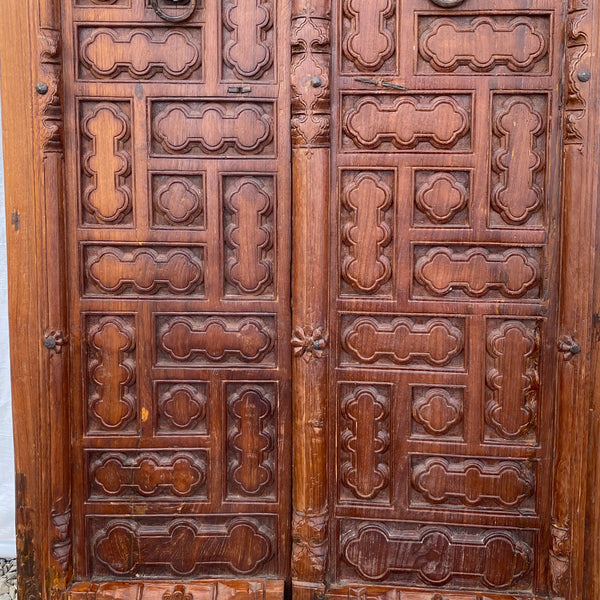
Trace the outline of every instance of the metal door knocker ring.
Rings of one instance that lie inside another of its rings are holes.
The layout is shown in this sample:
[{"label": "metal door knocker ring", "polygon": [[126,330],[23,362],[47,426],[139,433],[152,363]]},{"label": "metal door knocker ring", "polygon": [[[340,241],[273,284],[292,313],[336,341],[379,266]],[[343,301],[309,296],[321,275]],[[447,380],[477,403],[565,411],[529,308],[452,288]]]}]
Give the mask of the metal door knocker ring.
[{"label": "metal door knocker ring", "polygon": [[171,15],[163,11],[158,5],[158,0],[151,0],[151,5],[155,13],[162,19],[169,22],[176,23],[182,22],[186,20],[191,16],[195,9],[197,4],[197,0],[165,0],[169,3],[175,5],[184,5],[189,3],[189,6],[186,11],[179,15]]},{"label": "metal door knocker ring", "polygon": [[457,6],[463,2],[465,0],[431,0],[433,3],[441,7],[446,8],[451,8]]}]

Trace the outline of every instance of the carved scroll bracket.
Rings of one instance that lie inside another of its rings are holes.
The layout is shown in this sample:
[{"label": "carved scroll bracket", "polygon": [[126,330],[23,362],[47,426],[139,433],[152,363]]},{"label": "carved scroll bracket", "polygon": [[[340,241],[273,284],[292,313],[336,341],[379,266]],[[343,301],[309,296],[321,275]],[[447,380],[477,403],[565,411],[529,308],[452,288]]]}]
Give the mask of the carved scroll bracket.
[{"label": "carved scroll bracket", "polygon": [[321,0],[304,0],[296,3],[293,10],[291,35],[292,55],[291,67],[292,115],[292,141],[295,146],[327,146],[329,142],[330,128],[329,102],[330,98],[330,14],[320,5],[327,4]]},{"label": "carved scroll bracket", "polygon": [[586,28],[586,18],[588,14],[588,0],[570,0],[569,5],[566,24],[566,79],[564,125],[564,144],[578,144],[581,151],[581,145],[584,140],[584,134],[582,130],[582,124],[587,108],[587,93],[581,84],[588,81],[583,74],[585,70],[583,66],[588,58],[589,50],[589,34]]},{"label": "carved scroll bracket", "polygon": [[42,147],[45,152],[63,152],[63,142],[62,138],[63,122],[61,91],[62,82],[60,56],[61,51],[60,44],[60,32],[52,27],[50,23],[43,23],[44,26],[40,29],[39,37],[40,57],[40,73],[43,80],[37,86],[39,109],[43,126],[40,130]]},{"label": "carved scroll bracket", "polygon": [[568,587],[571,545],[570,538],[570,531],[568,525],[560,525],[554,522],[551,527],[551,540],[550,563],[551,585],[553,592],[563,597]]}]

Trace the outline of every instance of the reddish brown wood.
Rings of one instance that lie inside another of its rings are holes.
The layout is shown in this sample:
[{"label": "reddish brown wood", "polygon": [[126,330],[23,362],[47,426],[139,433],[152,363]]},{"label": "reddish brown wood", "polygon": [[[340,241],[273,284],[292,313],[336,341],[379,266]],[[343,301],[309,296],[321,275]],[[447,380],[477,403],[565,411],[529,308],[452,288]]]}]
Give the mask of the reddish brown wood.
[{"label": "reddish brown wood", "polygon": [[220,596],[281,598],[287,577],[296,597],[426,600],[596,598],[598,512],[592,499],[598,481],[596,398],[590,394],[598,360],[592,294],[596,241],[598,94],[592,57],[597,52],[600,11],[586,0],[513,0],[509,5],[441,0],[327,0],[199,2],[185,23],[168,24],[142,0],[9,0],[0,26],[6,159],[13,377],[16,437],[20,598],[141,598],[187,600]]},{"label": "reddish brown wood", "polygon": [[[565,373],[561,352],[577,318],[589,323],[590,313],[581,314],[589,295],[574,300],[565,279],[558,276],[561,148],[559,97],[553,92],[561,80],[562,2],[536,2],[535,11],[517,2],[500,13],[478,3],[453,11],[417,0],[397,4],[336,1],[332,15],[332,192],[330,220],[334,243],[330,265],[330,388],[328,400],[329,480],[329,583],[354,581],[355,594],[369,596],[366,586],[383,582],[396,587],[380,594],[430,598],[436,589],[478,590],[486,596],[504,588],[523,595],[581,597],[578,584],[558,582],[562,563],[567,571],[578,568],[568,549],[577,514],[572,490],[579,488],[582,471],[572,433],[586,427],[563,397],[576,398],[575,389],[555,391],[554,372]],[[569,162],[573,109],[577,127],[585,108],[569,101],[565,139],[568,198],[581,198],[587,185]],[[572,86],[586,59],[579,21],[569,37],[567,54]],[[564,201],[566,256],[570,255],[570,230],[594,222]],[[569,477],[555,479],[554,515],[548,493],[553,481],[550,460],[564,452]],[[587,385],[578,365],[582,357],[568,354],[576,385]],[[583,302],[582,307],[559,319],[559,303]],[[572,18],[587,17],[586,6],[575,2],[570,8]],[[428,588],[427,594],[405,591],[416,584]],[[566,298],[560,301],[557,291],[560,282]],[[560,450],[553,449],[555,432]]]},{"label": "reddish brown wood", "polygon": [[543,597],[515,595],[508,593],[501,593],[486,592],[484,596],[477,592],[461,592],[444,591],[443,596],[432,596],[432,591],[426,591],[415,588],[397,588],[383,585],[373,586],[369,585],[357,587],[349,586],[332,587],[327,594],[327,598],[334,600],[359,600],[380,600],[384,599],[403,600],[429,600],[441,598],[445,600],[542,600]]},{"label": "reddish brown wood", "polygon": [[42,100],[40,110],[42,125],[40,132],[42,155],[42,176],[40,182],[43,190],[45,223],[42,253],[45,260],[44,271],[46,278],[42,290],[44,338],[46,352],[43,376],[47,387],[47,400],[46,417],[53,426],[50,431],[48,454],[50,469],[50,525],[49,529],[50,551],[47,584],[55,594],[70,583],[72,572],[71,491],[71,460],[68,364],[68,307],[67,303],[65,238],[64,137],[62,78],[62,68],[60,52],[60,3],[55,1],[39,4],[40,48],[40,74],[49,87],[48,93]]},{"label": "reddish brown wood", "polygon": [[79,580],[149,576],[175,579],[200,575],[285,578],[289,570],[290,453],[290,315],[289,302],[290,226],[289,145],[284,134],[289,122],[288,55],[283,31],[290,18],[285,7],[271,1],[200,3],[186,24],[169,26],[141,2],[89,2],[76,0],[64,7],[62,22],[65,56],[65,80],[65,118],[71,354],[72,367],[71,404],[73,419],[73,486],[83,491],[73,499],[73,568]]},{"label": "reddish brown wood", "polygon": [[48,552],[46,504],[41,500],[47,484],[42,478],[39,457],[44,457],[48,431],[42,426],[45,422],[45,408],[40,402],[43,386],[39,372],[44,368],[39,334],[41,327],[38,289],[43,285],[42,256],[39,249],[40,225],[36,215],[36,203],[42,203],[39,190],[40,150],[36,137],[38,130],[33,121],[37,112],[33,90],[35,75],[31,68],[40,60],[37,44],[30,45],[29,32],[38,33],[37,13],[24,3],[13,2],[6,5],[11,17],[3,20],[0,41],[3,75],[2,84],[3,131],[6,201],[9,284],[9,315],[12,337],[21,341],[11,344],[13,411],[14,430],[19,433],[15,439],[16,504],[16,519],[19,598],[39,597],[42,592]]},{"label": "reddish brown wood", "polygon": [[[594,376],[589,360],[594,350],[593,344],[599,340],[593,334],[595,290],[589,286],[594,281],[597,215],[597,170],[579,171],[579,165],[597,159],[598,148],[588,142],[598,135],[598,87],[589,85],[582,74],[592,66],[598,42],[598,8],[583,0],[569,1],[566,37],[566,85],[562,160],[563,164],[563,248],[560,285],[560,314],[556,434],[553,505],[552,517],[551,590],[559,597],[594,597],[595,575],[584,587],[584,568],[589,573],[598,572],[592,568],[594,552],[587,559],[581,541],[589,534],[588,546],[594,546],[593,537],[598,531],[587,527],[583,505],[585,497],[589,498],[589,510],[594,511],[593,493],[586,488],[587,450],[588,435],[594,434],[594,422],[588,410],[595,405],[590,386]],[[589,202],[577,203],[577,196],[589,198]],[[570,288],[581,291],[575,294],[567,292]],[[592,455],[592,469],[596,460]]]},{"label": "reddish brown wood", "polygon": [[140,583],[123,581],[119,582],[75,583],[69,590],[67,597],[73,600],[101,600],[109,598],[117,600],[126,600],[133,597],[142,600],[221,600],[225,599],[246,600],[276,600],[283,597],[283,582],[274,580],[263,580],[251,581],[211,579],[202,581],[188,581],[179,583],[155,582],[148,582]]},{"label": "reddish brown wood", "polygon": [[326,429],[329,324],[327,319],[328,285],[327,267],[329,248],[328,200],[330,163],[329,68],[329,37],[330,21],[327,2],[323,0],[297,0],[292,3],[291,41],[292,47],[291,76],[292,108],[293,236],[294,258],[292,266],[293,292],[293,419],[294,441],[293,464],[292,570],[293,594],[299,598],[312,598],[315,593],[322,593],[327,570],[328,510],[327,500]]}]

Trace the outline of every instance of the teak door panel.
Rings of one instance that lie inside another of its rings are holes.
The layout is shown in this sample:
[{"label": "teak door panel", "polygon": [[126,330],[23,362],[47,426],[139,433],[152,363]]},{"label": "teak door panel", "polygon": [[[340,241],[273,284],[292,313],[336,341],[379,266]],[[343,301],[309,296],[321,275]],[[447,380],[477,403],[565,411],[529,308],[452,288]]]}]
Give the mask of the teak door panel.
[{"label": "teak door panel", "polygon": [[[295,2],[291,37],[317,77],[316,90],[304,89],[295,108],[301,117],[294,158],[294,248],[304,244],[312,213],[321,227],[312,230],[313,255],[294,264],[294,293],[302,309],[294,314],[295,374],[295,469],[292,575],[297,596],[413,599],[454,598],[580,597],[572,542],[581,525],[567,496],[581,485],[574,456],[580,451],[568,402],[575,376],[571,364],[582,348],[564,328],[582,308],[569,286],[570,248],[576,234],[567,215],[576,211],[572,198],[576,152],[583,153],[585,97],[588,3],[514,2],[491,6],[480,2],[405,0],[401,2]],[[312,192],[311,181],[330,179],[329,197]],[[292,87],[297,86],[304,71],[292,53]],[[310,261],[328,260],[329,270],[306,274]],[[567,66],[562,52],[566,34]],[[320,291],[328,283],[327,299]]]},{"label": "teak door panel", "polygon": [[285,588],[297,599],[442,600],[595,599],[598,585],[594,541],[584,562],[585,518],[591,541],[599,528],[592,502],[596,445],[587,441],[593,422],[591,357],[597,319],[592,314],[596,212],[598,91],[590,58],[598,50],[599,8],[584,0],[513,0],[502,4],[473,0],[25,0],[7,0],[7,16],[0,24],[8,196],[12,347],[18,502],[19,598],[186,600],[282,598]]},{"label": "teak door panel", "polygon": [[[394,12],[384,1],[377,7],[348,0],[336,3],[332,18],[332,108],[333,120],[331,229],[337,233],[330,269],[331,372],[328,403],[330,472],[336,475],[330,486],[330,572],[333,580],[485,590],[509,590],[548,593],[549,527],[552,442],[557,294],[558,237],[553,233],[559,209],[559,97],[554,91],[560,79],[562,2],[504,3],[501,11],[471,3],[451,11],[418,1],[404,0]],[[401,84],[407,91],[368,82],[381,76],[386,84]]]},{"label": "teak door panel", "polygon": [[[149,2],[76,2],[64,4],[61,22],[63,41],[67,239],[69,306],[73,488],[80,491],[72,497],[73,575],[76,580],[153,578],[250,577],[285,578],[289,568],[290,408],[289,292],[290,218],[288,104],[284,6],[270,1],[200,2],[187,21],[173,24],[156,15]],[[163,12],[179,16],[186,9],[162,3]]]}]

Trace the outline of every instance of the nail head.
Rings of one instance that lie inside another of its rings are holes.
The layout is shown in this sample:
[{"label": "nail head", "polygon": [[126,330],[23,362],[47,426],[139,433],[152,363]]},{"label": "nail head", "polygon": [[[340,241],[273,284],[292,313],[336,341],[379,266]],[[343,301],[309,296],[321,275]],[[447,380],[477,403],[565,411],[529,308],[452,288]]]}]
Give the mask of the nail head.
[{"label": "nail head", "polygon": [[590,80],[591,78],[591,74],[589,70],[585,69],[584,69],[580,71],[579,72],[577,76],[580,82],[586,82]]}]

